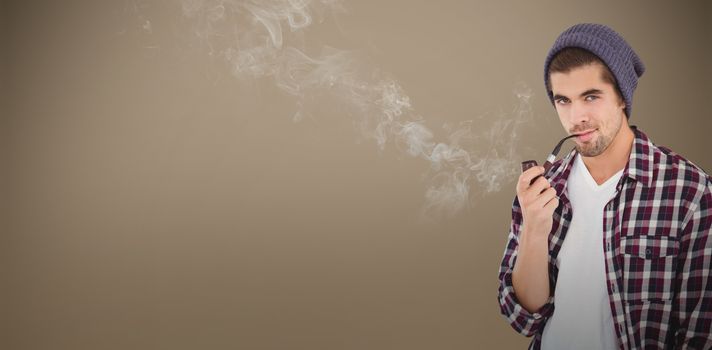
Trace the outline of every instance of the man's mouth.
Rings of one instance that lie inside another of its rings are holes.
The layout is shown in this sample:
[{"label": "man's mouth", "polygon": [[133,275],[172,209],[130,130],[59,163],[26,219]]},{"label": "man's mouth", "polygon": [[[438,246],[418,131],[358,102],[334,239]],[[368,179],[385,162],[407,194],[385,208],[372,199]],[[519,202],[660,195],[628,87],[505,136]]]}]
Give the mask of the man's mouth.
[{"label": "man's mouth", "polygon": [[588,141],[593,137],[593,133],[597,130],[595,129],[591,129],[593,130],[589,130],[581,132],[576,133],[574,134],[578,136],[575,138],[579,141],[583,142]]}]

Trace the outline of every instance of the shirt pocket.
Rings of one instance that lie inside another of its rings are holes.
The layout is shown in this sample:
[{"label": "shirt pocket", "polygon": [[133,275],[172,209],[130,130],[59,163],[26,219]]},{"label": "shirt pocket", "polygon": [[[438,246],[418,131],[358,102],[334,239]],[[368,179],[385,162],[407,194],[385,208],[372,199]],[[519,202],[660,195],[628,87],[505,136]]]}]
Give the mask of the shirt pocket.
[{"label": "shirt pocket", "polygon": [[679,243],[676,238],[664,236],[639,236],[622,238],[621,243],[623,275],[624,299],[628,301],[670,301],[673,297],[675,276],[677,268]]}]

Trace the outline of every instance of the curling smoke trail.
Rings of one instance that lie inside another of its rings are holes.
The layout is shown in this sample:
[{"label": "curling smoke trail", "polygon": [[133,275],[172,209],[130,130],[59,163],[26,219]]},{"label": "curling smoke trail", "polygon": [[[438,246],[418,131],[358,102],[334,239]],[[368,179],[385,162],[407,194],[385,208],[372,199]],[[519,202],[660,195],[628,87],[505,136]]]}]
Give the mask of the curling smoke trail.
[{"label": "curling smoke trail", "polygon": [[381,151],[390,143],[410,156],[420,158],[430,163],[430,172],[426,177],[428,182],[422,216],[450,216],[468,207],[472,192],[487,193],[498,191],[504,183],[518,176],[518,157],[515,150],[517,133],[523,124],[531,119],[530,99],[531,91],[522,84],[514,90],[519,103],[511,113],[502,115],[490,126],[474,125],[472,121],[465,122],[456,127],[445,126],[444,130],[449,134],[446,141],[437,143],[433,132],[425,126],[425,120],[413,110],[409,98],[395,79],[369,66],[353,52],[323,46],[321,53],[310,56],[304,52],[305,28],[322,21],[326,14],[345,11],[339,0],[182,0],[183,15],[190,20],[196,36],[208,49],[210,55],[224,58],[233,74],[240,79],[270,78],[282,90],[295,98],[300,110],[295,113],[293,121],[298,122],[308,113],[308,102],[327,97],[343,106],[352,118],[362,137],[374,140]]}]

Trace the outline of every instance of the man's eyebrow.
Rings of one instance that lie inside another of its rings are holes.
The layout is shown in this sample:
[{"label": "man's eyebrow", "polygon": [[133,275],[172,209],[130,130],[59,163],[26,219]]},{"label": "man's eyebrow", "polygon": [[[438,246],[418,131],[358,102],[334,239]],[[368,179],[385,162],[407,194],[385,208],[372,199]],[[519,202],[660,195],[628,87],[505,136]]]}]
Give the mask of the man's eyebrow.
[{"label": "man's eyebrow", "polygon": [[567,97],[559,94],[555,94],[553,97],[554,100],[564,99],[568,99]]},{"label": "man's eyebrow", "polygon": [[585,91],[579,95],[582,97],[589,95],[598,94],[603,94],[603,91],[599,89],[590,89],[586,91]]},{"label": "man's eyebrow", "polygon": [[[597,94],[603,94],[603,91],[599,89],[594,89],[596,88],[587,90],[580,94],[581,97]],[[554,100],[563,99],[567,99],[569,98],[565,96],[560,94],[555,94],[553,97]]]}]

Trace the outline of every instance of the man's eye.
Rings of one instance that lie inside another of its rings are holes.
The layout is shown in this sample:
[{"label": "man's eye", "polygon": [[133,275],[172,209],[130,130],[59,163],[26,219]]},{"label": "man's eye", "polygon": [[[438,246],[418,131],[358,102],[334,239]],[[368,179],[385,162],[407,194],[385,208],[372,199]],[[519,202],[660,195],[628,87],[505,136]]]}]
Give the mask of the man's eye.
[{"label": "man's eye", "polygon": [[586,96],[585,100],[588,101],[592,101],[597,99],[600,97],[593,95],[590,95]]},{"label": "man's eye", "polygon": [[566,99],[557,99],[556,102],[558,104],[565,104],[569,101]]}]

